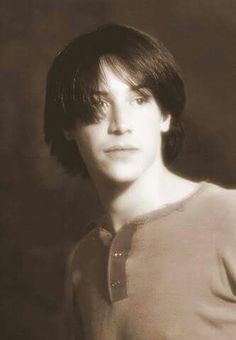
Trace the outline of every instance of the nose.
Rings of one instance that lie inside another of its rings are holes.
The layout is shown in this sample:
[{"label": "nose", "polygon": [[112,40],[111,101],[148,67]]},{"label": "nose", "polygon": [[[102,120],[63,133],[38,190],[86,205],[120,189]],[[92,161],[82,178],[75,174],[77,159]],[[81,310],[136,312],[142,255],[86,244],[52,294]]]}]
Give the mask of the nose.
[{"label": "nose", "polygon": [[114,105],[112,108],[112,112],[108,131],[109,133],[114,134],[120,135],[132,132],[131,120],[130,119],[129,113],[126,106],[124,105]]}]

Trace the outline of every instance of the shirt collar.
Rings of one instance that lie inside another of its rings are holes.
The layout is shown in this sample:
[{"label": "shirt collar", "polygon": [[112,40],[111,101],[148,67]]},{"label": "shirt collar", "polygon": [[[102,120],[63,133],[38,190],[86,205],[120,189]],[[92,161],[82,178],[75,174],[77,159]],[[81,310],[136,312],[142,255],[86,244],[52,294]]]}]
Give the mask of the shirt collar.
[{"label": "shirt collar", "polygon": [[[203,182],[199,182],[195,189],[188,195],[182,199],[178,201],[168,204],[164,205],[161,207],[144,214],[139,215],[127,221],[121,229],[127,225],[143,225],[154,220],[168,215],[174,211],[183,211],[188,203],[202,192],[206,187],[208,183],[205,181],[201,181]],[[109,215],[104,213],[97,221],[97,227],[105,229],[109,231],[113,234],[116,234],[112,226],[112,223]]]}]

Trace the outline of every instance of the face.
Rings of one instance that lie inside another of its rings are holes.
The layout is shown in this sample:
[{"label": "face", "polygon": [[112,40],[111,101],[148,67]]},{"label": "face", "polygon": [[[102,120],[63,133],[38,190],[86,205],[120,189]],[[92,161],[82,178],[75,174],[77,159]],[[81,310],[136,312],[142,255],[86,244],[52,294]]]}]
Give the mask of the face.
[{"label": "face", "polygon": [[161,131],[167,130],[169,125],[169,119],[163,116],[159,107],[150,91],[138,84],[132,87],[116,75],[108,66],[103,66],[104,80],[100,85],[98,93],[94,94],[94,101],[97,109],[101,116],[98,121],[87,125],[79,121],[71,133],[78,147],[92,178],[98,179],[105,178],[117,183],[126,183],[134,181],[147,172],[156,169],[162,163],[161,150]]}]

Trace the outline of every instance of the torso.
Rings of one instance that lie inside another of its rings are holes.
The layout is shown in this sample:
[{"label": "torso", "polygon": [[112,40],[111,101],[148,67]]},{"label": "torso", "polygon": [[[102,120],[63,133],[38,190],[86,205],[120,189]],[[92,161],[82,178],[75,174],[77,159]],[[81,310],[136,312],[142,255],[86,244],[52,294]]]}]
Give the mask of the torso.
[{"label": "torso", "polygon": [[86,340],[190,340],[223,340],[236,338],[236,215],[233,208],[236,204],[236,191],[230,191],[205,183],[190,197],[182,201],[134,220],[124,227],[114,236],[104,225],[97,225],[79,244],[73,256],[72,274],[76,303],[80,308]]}]

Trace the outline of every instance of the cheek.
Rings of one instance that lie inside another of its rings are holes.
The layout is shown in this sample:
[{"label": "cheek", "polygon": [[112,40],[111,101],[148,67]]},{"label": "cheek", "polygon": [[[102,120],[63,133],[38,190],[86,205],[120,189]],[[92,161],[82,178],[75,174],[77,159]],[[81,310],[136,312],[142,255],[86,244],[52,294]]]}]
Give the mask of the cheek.
[{"label": "cheek", "polygon": [[93,152],[93,145],[91,143],[90,139],[89,139],[84,136],[85,137],[80,138],[76,140],[77,144],[79,150],[81,155],[85,161],[92,157],[91,156]]},{"label": "cheek", "polygon": [[146,110],[145,109],[139,117],[138,115],[139,122],[139,126],[144,129],[147,134],[148,131],[152,134],[158,133],[160,129],[161,119],[161,113],[155,104],[152,104],[154,105],[150,105]]},{"label": "cheek", "polygon": [[101,134],[98,130],[93,128],[89,126],[90,127],[85,127],[76,132],[75,140],[82,156],[82,157],[87,158],[91,158],[95,156],[99,148],[99,146],[101,142]]},{"label": "cheek", "polygon": [[147,120],[149,121],[144,121],[142,125],[140,125],[139,132],[139,134],[142,138],[145,143],[146,144],[147,144],[150,148],[152,144],[154,148],[158,144],[161,137],[160,124],[160,120],[157,118],[159,117],[152,117],[152,119]]},{"label": "cheek", "polygon": [[161,134],[159,128],[159,127],[155,121],[155,124],[143,127],[144,131],[142,132],[144,132],[142,136],[142,141],[141,141],[144,152],[144,156],[145,158],[148,162],[152,162],[157,156],[158,158],[161,153]]}]

